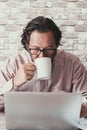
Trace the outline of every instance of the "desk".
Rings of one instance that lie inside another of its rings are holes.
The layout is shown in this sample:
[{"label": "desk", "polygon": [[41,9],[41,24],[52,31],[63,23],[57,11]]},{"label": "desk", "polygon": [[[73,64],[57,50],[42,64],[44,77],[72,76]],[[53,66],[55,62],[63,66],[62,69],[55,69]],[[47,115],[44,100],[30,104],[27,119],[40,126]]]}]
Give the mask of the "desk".
[{"label": "desk", "polygon": [[3,112],[0,112],[0,130],[6,130],[6,126],[5,117]]}]

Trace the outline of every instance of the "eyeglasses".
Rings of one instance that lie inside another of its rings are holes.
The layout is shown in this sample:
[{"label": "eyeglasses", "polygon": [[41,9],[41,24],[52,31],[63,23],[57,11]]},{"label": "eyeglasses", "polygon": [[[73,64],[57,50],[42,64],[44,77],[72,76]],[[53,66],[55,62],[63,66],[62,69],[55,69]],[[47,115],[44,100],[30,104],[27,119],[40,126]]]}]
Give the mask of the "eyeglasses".
[{"label": "eyeglasses", "polygon": [[48,47],[44,48],[28,48],[32,55],[40,55],[41,51],[42,52],[47,56],[54,56],[52,55],[56,54],[57,48],[53,48]]}]

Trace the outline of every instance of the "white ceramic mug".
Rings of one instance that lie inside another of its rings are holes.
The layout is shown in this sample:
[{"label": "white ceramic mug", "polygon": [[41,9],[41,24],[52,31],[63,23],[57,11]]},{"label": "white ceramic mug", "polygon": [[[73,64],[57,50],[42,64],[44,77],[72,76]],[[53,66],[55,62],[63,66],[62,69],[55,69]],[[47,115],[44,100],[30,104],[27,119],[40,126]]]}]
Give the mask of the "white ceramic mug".
[{"label": "white ceramic mug", "polygon": [[35,59],[35,64],[37,72],[38,79],[45,80],[50,79],[51,75],[51,58],[46,57],[43,57]]}]

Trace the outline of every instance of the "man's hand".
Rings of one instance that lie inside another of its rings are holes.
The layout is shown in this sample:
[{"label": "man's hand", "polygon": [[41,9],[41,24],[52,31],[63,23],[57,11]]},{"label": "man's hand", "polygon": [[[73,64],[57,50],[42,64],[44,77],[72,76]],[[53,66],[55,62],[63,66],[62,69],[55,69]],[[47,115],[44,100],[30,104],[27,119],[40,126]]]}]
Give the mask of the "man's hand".
[{"label": "man's hand", "polygon": [[85,105],[86,104],[82,104],[81,109],[80,117],[87,117],[87,109]]},{"label": "man's hand", "polygon": [[28,64],[24,64],[20,65],[19,69],[16,74],[13,80],[13,82],[14,86],[18,87],[24,83],[28,80],[31,80],[33,78],[35,70],[35,66],[33,64],[29,63]]}]

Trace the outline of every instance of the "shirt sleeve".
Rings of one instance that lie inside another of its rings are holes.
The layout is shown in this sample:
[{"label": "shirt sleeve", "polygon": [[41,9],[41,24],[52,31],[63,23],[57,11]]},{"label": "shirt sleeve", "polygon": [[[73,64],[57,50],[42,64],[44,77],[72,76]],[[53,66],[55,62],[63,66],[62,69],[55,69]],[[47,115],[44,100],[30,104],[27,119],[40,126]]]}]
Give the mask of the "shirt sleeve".
[{"label": "shirt sleeve", "polygon": [[25,50],[22,51],[17,53],[9,57],[4,64],[4,66],[0,67],[0,109],[1,111],[4,106],[4,99],[3,101],[4,96],[3,96],[5,92],[12,91],[18,91],[18,87],[17,89],[16,86],[14,88],[13,82],[12,82],[15,75],[19,68],[21,64],[24,64],[29,62],[29,55],[27,51]]},{"label": "shirt sleeve", "polygon": [[12,82],[13,79],[14,78],[11,79],[4,84],[3,87],[0,88],[0,111],[3,111],[4,109],[4,94],[5,92],[14,91],[18,89],[16,87],[14,90],[13,80]]},{"label": "shirt sleeve", "polygon": [[[78,92],[82,94],[82,105],[83,103],[86,107],[87,110],[87,72],[85,68],[81,62],[80,62],[79,58],[76,58],[74,63],[73,66],[73,76],[71,77],[73,77],[72,81],[73,85],[73,90],[74,92]],[[87,112],[86,110],[85,116],[87,116]]]},{"label": "shirt sleeve", "polygon": [[10,80],[5,83],[3,87],[0,88],[0,95],[4,94],[4,93],[9,91],[12,90],[13,86],[13,83],[11,78]]},{"label": "shirt sleeve", "polygon": [[3,87],[0,88],[0,111],[3,111],[4,109],[4,96],[3,96],[5,92],[11,91],[13,88],[13,83],[11,78],[10,80],[5,83]]},{"label": "shirt sleeve", "polygon": [[10,59],[11,58],[7,59],[3,67],[1,68],[0,69],[0,111],[4,109],[4,93],[12,90],[13,88],[13,84],[12,80],[15,74],[15,70],[13,60],[12,58]]},{"label": "shirt sleeve", "polygon": [[73,64],[73,74],[72,79],[73,87],[73,91],[81,92],[83,96],[85,96],[87,99],[87,72],[85,68],[81,62],[80,62],[79,58],[76,58]]}]

